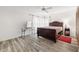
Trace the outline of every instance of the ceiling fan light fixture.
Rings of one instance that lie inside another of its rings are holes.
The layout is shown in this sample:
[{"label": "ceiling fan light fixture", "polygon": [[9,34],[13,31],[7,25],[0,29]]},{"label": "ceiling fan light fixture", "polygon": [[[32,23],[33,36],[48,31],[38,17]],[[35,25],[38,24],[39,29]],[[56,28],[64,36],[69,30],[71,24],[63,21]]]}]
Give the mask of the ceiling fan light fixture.
[{"label": "ceiling fan light fixture", "polygon": [[46,8],[42,8],[42,10],[46,10]]},{"label": "ceiling fan light fixture", "polygon": [[42,9],[41,10],[47,13],[48,13],[48,10],[53,8],[51,7],[42,7]]}]

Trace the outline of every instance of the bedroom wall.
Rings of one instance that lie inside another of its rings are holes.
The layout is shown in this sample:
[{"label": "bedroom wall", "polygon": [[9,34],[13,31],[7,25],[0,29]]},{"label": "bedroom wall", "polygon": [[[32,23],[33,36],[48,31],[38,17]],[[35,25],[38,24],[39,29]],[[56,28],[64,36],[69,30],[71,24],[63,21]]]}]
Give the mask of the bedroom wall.
[{"label": "bedroom wall", "polygon": [[[20,30],[24,22],[26,22],[26,21],[31,19],[32,18],[28,16],[26,12],[22,12],[25,10],[21,10],[16,7],[0,7],[0,41],[1,41],[13,38],[20,36],[21,32],[21,30]],[[19,10],[20,10],[20,11],[19,12]]]},{"label": "bedroom wall", "polygon": [[50,15],[52,15],[51,18],[50,22],[55,21],[55,20],[64,22],[65,25],[65,22],[70,29],[70,34],[72,37],[76,37],[76,7],[70,7],[69,9],[61,10],[63,11],[56,13]]}]

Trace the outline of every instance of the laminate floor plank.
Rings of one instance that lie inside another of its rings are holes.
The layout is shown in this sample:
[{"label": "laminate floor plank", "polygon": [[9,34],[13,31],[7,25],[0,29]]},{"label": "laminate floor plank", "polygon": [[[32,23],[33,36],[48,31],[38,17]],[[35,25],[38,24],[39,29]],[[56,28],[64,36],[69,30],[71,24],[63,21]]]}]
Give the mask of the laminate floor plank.
[{"label": "laminate floor plank", "polygon": [[0,52],[77,52],[78,50],[78,49],[77,45],[72,44],[74,43],[71,44],[67,43],[57,40],[57,41],[55,44],[53,41],[46,39],[42,37],[38,37],[34,35],[29,35],[27,36],[26,36],[23,38],[20,37],[8,40],[0,42]]}]

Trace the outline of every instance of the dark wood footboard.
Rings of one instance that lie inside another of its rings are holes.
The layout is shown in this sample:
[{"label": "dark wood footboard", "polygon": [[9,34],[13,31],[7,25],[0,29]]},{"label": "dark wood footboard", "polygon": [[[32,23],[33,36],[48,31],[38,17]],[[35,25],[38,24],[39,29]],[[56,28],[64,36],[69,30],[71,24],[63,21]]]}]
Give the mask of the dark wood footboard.
[{"label": "dark wood footboard", "polygon": [[37,34],[38,36],[42,36],[43,37],[51,40],[55,42],[56,44],[56,30],[54,29],[40,28],[37,28]]}]

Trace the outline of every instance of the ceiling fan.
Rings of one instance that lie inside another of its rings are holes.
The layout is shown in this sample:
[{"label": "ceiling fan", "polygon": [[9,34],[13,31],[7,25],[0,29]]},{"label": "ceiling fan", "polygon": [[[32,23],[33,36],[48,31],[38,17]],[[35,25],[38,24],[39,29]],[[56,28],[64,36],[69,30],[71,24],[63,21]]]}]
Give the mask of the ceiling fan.
[{"label": "ceiling fan", "polygon": [[41,10],[47,13],[48,13],[48,10],[51,9],[52,9],[52,7],[48,7],[44,6],[44,8],[43,6]]}]

